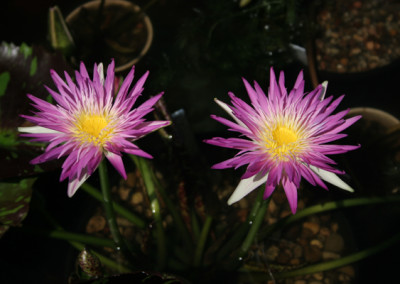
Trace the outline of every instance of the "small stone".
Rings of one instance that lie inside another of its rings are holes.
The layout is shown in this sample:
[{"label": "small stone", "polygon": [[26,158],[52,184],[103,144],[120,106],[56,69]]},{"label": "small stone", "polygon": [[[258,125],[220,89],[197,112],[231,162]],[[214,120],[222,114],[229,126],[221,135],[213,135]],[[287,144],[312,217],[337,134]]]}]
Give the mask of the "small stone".
[{"label": "small stone", "polygon": [[143,201],[143,194],[140,192],[136,192],[132,195],[131,199],[131,203],[132,205],[136,205],[142,203]]},{"label": "small stone", "polygon": [[299,245],[295,245],[293,249],[293,255],[295,258],[299,258],[303,256],[303,247]]},{"label": "small stone", "polygon": [[288,264],[291,258],[291,256],[285,251],[281,251],[278,255],[276,259],[276,262],[280,264]]},{"label": "small stone", "polygon": [[342,251],[344,247],[344,241],[342,236],[336,233],[333,234],[332,234],[326,239],[325,246],[325,250],[328,251],[338,253]]},{"label": "small stone", "polygon": [[349,58],[341,58],[340,60],[340,64],[344,66],[347,66],[349,60],[347,59]]},{"label": "small stone", "polygon": [[304,238],[299,238],[297,241],[299,245],[300,245],[304,247],[307,245],[308,245],[308,240]]},{"label": "small stone", "polygon": [[305,280],[295,280],[294,284],[307,284],[307,281]]},{"label": "small stone", "polygon": [[127,173],[126,185],[129,187],[133,188],[136,184],[136,176],[134,172],[131,172]]},{"label": "small stone", "polygon": [[305,208],[305,204],[303,200],[301,198],[298,202],[297,210],[300,210]]},{"label": "small stone", "polygon": [[300,231],[300,227],[298,226],[292,226],[288,228],[288,229],[285,233],[285,238],[289,240],[295,240],[299,237]]},{"label": "small stone", "polygon": [[352,278],[354,278],[355,274],[355,271],[353,266],[347,265],[349,266],[345,266],[338,269],[338,271],[342,272],[342,273],[346,274]]},{"label": "small stone", "polygon": [[310,241],[310,245],[313,245],[321,249],[324,247],[323,243],[318,239],[313,239]]},{"label": "small stone", "polygon": [[314,235],[318,233],[320,229],[320,225],[318,223],[312,222],[304,222],[303,224],[303,228],[305,228],[311,230],[312,234]]},{"label": "small stone", "polygon": [[356,48],[352,48],[350,51],[350,55],[356,55],[361,53],[361,48],[355,47]]},{"label": "small stone", "polygon": [[330,278],[326,278],[322,281],[324,281],[324,284],[332,284],[332,282]]},{"label": "small stone", "polygon": [[362,7],[362,2],[360,1],[356,1],[353,3],[353,7],[356,9],[358,9]]},{"label": "small stone", "polygon": [[121,217],[117,217],[116,220],[116,221],[119,226],[126,227],[132,227],[133,225],[130,221],[126,219]]},{"label": "small stone", "polygon": [[284,190],[275,190],[274,194],[271,196],[274,201],[277,205],[281,205],[285,203],[287,199],[285,194]]},{"label": "small stone", "polygon": [[336,233],[337,232],[339,227],[337,223],[336,222],[332,222],[334,223],[331,223],[331,231],[335,232]]},{"label": "small stone", "polygon": [[131,189],[128,187],[126,187],[122,185],[118,188],[118,194],[121,199],[125,201],[128,200],[130,191]]},{"label": "small stone", "polygon": [[303,239],[309,239],[314,235],[312,231],[310,229],[306,228],[303,227],[301,233],[300,238]]},{"label": "small stone", "polygon": [[316,280],[323,280],[324,276],[324,273],[322,272],[318,272],[313,274],[313,278]]},{"label": "small stone", "polygon": [[289,210],[283,210],[280,215],[280,218],[284,218],[290,215],[292,215],[292,212]]},{"label": "small stone", "polygon": [[265,255],[266,259],[269,261],[274,261],[277,257],[279,253],[280,249],[277,246],[273,245],[271,246],[266,250]]},{"label": "small stone", "polygon": [[388,31],[391,36],[396,36],[397,34],[397,30],[395,29],[391,29]]},{"label": "small stone", "polygon": [[339,254],[327,251],[323,251],[322,254],[323,261],[324,260],[332,260],[340,258],[340,255]]},{"label": "small stone", "polygon": [[373,50],[374,48],[374,42],[372,41],[367,41],[366,44],[366,48],[369,50]]},{"label": "small stone", "polygon": [[136,232],[134,228],[132,227],[126,227],[123,231],[123,233],[122,233],[124,237],[128,240],[130,240],[134,239],[134,238],[136,234]]},{"label": "small stone", "polygon": [[105,228],[106,224],[106,221],[104,217],[99,215],[98,215],[91,217],[86,226],[86,232],[90,234],[93,233],[101,231]]},{"label": "small stone", "polygon": [[328,237],[330,234],[330,230],[326,227],[321,227],[320,232],[319,232],[321,236],[326,237]]},{"label": "small stone", "polygon": [[298,266],[300,264],[300,260],[297,258],[292,258],[289,263],[290,263],[290,265],[294,266]]},{"label": "small stone", "polygon": [[272,214],[274,215],[278,209],[278,207],[273,199],[271,199],[268,206],[268,211]]},{"label": "small stone", "polygon": [[277,222],[277,218],[271,217],[270,216],[267,220],[268,225],[271,225]]},{"label": "small stone", "polygon": [[340,275],[339,273],[338,279],[339,281],[344,282],[349,282],[351,280],[350,276],[346,275],[348,274],[341,273]]},{"label": "small stone", "polygon": [[241,222],[245,222],[247,219],[248,214],[249,210],[247,209],[239,209],[237,212],[237,216],[240,221]]},{"label": "small stone", "polygon": [[322,253],[320,249],[318,247],[314,246],[309,246],[305,247],[304,255],[307,262],[313,263],[317,262],[321,259],[322,255]]}]

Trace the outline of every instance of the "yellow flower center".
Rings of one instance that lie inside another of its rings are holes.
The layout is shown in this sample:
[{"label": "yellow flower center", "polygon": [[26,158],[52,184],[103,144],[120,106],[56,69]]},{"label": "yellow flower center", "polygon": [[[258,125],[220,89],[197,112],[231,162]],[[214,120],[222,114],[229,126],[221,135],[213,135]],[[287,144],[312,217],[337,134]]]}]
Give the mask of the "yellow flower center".
[{"label": "yellow flower center", "polygon": [[76,120],[75,127],[76,127],[74,133],[76,138],[82,143],[90,143],[102,146],[106,143],[113,131],[113,127],[110,127],[110,119],[106,115],[102,114],[91,114],[83,113],[78,116]]},{"label": "yellow flower center", "polygon": [[300,152],[301,144],[299,141],[300,135],[297,130],[292,127],[288,126],[284,124],[279,124],[275,128],[268,130],[264,133],[264,144],[266,152],[270,154],[272,157],[282,161],[288,161],[289,157],[294,155]]}]

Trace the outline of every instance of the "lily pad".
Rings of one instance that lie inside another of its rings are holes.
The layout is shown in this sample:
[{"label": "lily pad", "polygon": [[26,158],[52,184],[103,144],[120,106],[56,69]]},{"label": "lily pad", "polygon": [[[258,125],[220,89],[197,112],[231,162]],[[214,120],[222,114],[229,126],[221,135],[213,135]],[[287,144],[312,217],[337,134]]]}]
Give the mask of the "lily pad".
[{"label": "lily pad", "polygon": [[32,191],[32,185],[35,179],[33,177],[28,179],[23,179],[18,182],[0,182],[0,237],[12,226],[18,226],[24,220],[27,215],[29,208],[29,204],[31,199]]},{"label": "lily pad", "polygon": [[[19,114],[29,114],[31,107],[27,94],[31,94],[48,101],[50,97],[43,85],[47,85],[51,88],[54,87],[50,74],[50,69],[55,69],[59,74],[66,70],[70,73],[71,69],[60,53],[50,53],[41,46],[37,46],[31,47],[25,44],[18,46],[11,43],[2,42],[0,45],[0,160],[5,161],[2,166],[0,172],[0,178],[19,177],[24,177],[38,173],[39,168],[29,164],[29,161],[42,152],[41,145],[34,145],[19,138],[17,128],[25,124],[25,120]],[[39,170],[50,170],[56,166],[48,164]]]}]

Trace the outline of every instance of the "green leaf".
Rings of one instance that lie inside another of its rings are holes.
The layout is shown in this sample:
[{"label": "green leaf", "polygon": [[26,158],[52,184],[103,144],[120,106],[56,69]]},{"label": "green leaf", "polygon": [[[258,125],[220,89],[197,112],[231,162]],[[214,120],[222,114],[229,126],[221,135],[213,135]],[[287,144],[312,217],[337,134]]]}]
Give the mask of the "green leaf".
[{"label": "green leaf", "polygon": [[[20,116],[22,114],[30,114],[32,109],[31,102],[27,96],[28,93],[47,101],[49,95],[43,85],[46,85],[54,89],[54,85],[50,75],[50,70],[53,69],[62,74],[66,69],[69,73],[73,71],[65,61],[62,55],[58,53],[51,53],[40,46],[35,46],[31,47],[24,43],[19,46],[9,43],[2,42],[0,45],[0,161],[7,161],[0,168],[0,178],[21,177],[32,175],[37,173],[35,166],[32,165],[28,162],[43,152],[41,145],[29,143],[26,139],[19,138],[19,134],[17,128],[25,123],[25,119]],[[46,171],[54,169],[59,164],[53,163],[46,163],[41,170]]]},{"label": "green leaf", "polygon": [[32,185],[36,178],[29,178],[27,179],[23,179],[18,182],[0,182],[0,237],[12,226],[18,226],[24,220],[27,215],[29,208],[29,204],[31,199],[32,191]]},{"label": "green leaf", "polygon": [[6,93],[5,92],[7,89],[8,84],[10,80],[10,73],[8,72],[4,72],[0,74],[0,96],[2,96]]},{"label": "green leaf", "polygon": [[71,55],[75,47],[74,41],[68,28],[66,24],[62,14],[58,6],[55,6],[49,9],[48,24],[48,31],[51,47],[56,50],[60,50],[65,56]]}]

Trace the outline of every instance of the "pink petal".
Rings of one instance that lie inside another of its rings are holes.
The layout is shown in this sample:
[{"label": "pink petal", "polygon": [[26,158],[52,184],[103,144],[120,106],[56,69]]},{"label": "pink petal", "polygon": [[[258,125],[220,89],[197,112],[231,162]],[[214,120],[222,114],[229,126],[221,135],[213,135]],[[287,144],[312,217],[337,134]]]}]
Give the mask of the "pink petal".
[{"label": "pink petal", "polygon": [[294,183],[288,179],[286,178],[284,178],[282,183],[291,209],[292,213],[295,214],[297,210],[297,189]]},{"label": "pink petal", "polygon": [[127,179],[127,177],[124,165],[121,156],[113,153],[111,152],[105,152],[105,156],[121,175],[124,179]]}]

